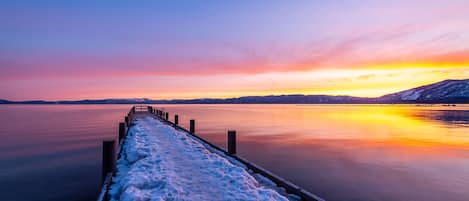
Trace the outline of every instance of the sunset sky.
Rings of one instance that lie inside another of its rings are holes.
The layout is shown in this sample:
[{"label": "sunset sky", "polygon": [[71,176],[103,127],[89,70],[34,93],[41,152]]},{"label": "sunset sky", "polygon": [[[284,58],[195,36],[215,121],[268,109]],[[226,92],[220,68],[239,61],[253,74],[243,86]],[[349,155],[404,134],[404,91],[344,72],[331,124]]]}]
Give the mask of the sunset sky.
[{"label": "sunset sky", "polygon": [[33,99],[57,100],[142,97],[161,99],[214,97],[233,97],[251,95],[290,94],[323,94],[373,97],[447,79],[469,79],[469,1],[450,0],[407,1],[403,0],[381,1],[368,0],[356,1],[118,1],[45,1],[1,1],[0,6],[0,99],[20,100]]}]

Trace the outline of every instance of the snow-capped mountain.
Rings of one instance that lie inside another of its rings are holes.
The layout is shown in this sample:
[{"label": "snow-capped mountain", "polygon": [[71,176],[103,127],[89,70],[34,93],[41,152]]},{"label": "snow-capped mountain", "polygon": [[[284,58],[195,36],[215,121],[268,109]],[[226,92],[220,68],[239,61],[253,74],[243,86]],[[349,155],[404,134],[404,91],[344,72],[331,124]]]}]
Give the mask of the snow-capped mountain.
[{"label": "snow-capped mountain", "polygon": [[408,102],[431,103],[437,103],[460,102],[469,102],[469,78],[464,80],[446,80],[436,83],[415,88],[391,94],[386,95],[378,98],[379,102]]}]

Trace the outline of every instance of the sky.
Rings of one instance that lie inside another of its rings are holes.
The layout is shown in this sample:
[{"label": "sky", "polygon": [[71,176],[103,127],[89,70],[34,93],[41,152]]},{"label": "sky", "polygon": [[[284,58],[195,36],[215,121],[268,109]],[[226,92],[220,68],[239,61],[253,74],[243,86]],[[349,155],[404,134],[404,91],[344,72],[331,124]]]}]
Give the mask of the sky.
[{"label": "sky", "polygon": [[253,95],[304,94],[351,95],[365,97],[374,97],[447,79],[469,79],[469,1],[454,0],[448,1],[429,0],[423,1],[386,0],[296,1],[144,1],[57,1],[17,1],[3,0],[0,4],[0,99],[19,100],[41,99],[46,100],[62,100],[116,98],[182,99],[207,97],[222,98]]}]

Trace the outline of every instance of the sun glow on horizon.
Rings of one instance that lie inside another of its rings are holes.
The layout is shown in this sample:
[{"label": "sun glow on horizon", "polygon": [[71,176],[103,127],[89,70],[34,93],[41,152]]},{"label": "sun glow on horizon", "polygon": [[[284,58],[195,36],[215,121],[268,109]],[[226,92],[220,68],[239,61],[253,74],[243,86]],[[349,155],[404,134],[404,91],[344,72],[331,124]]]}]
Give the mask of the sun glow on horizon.
[{"label": "sun glow on horizon", "polygon": [[[290,94],[321,95],[345,95],[363,97],[375,97],[441,81],[447,79],[469,79],[469,67],[448,67],[442,68],[432,67],[408,68],[386,69],[363,68],[359,69],[347,69],[341,68],[291,72],[276,72],[257,74],[230,74],[213,76],[209,75],[191,76],[182,75],[160,76],[141,76],[110,78],[64,79],[60,81],[61,85],[57,85],[55,81],[36,79],[12,82],[4,81],[4,97],[10,97],[14,100],[34,99],[59,100],[93,99],[110,98],[134,98],[138,97],[156,99],[183,99],[206,98],[233,98],[245,96],[285,95]],[[18,90],[31,92],[22,97],[17,94]],[[34,91],[28,90],[32,83],[40,88]],[[116,80],[122,83],[132,83],[115,87]]]}]

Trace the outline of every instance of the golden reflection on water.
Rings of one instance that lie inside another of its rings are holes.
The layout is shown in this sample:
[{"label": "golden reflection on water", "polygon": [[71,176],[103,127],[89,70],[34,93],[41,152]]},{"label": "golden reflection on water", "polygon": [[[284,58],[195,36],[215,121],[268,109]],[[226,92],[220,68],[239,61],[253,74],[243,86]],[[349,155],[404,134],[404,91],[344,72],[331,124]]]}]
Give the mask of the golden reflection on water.
[{"label": "golden reflection on water", "polygon": [[[340,142],[335,144],[342,146],[342,142],[352,142],[353,146],[369,147],[379,146],[389,148],[398,155],[400,151],[409,153],[412,148],[414,154],[425,154],[434,147],[435,152],[451,152],[452,148],[463,149],[469,149],[469,105],[460,105],[453,107],[437,105],[429,106],[403,105],[176,105],[159,105],[172,113],[180,113],[184,122],[191,118],[195,118],[202,133],[219,133],[211,136],[212,140],[223,141],[226,129],[237,129],[240,141],[263,141],[267,143],[301,145],[331,142]],[[426,151],[419,151],[419,147],[426,147]]]},{"label": "golden reflection on water", "polygon": [[[256,126],[260,127],[269,126],[269,130],[283,129],[317,131],[308,133],[305,137],[309,136],[313,138],[370,138],[377,139],[381,138],[400,137],[419,139],[418,133],[433,134],[427,139],[435,139],[435,141],[460,141],[469,142],[469,136],[460,134],[468,129],[469,117],[469,105],[459,105],[455,107],[433,106],[393,105],[254,105],[158,105],[154,107],[164,108],[172,114],[179,113],[181,117],[187,119],[194,118],[203,122],[219,125],[225,125],[232,129]],[[402,131],[398,133],[386,132],[386,130],[393,131]],[[456,121],[450,117],[462,117]],[[244,133],[249,136],[256,133]]]},{"label": "golden reflection on water", "polygon": [[[384,140],[394,144],[403,144],[421,146],[430,146],[434,145],[448,144],[467,147],[469,144],[469,139],[467,123],[469,119],[469,113],[463,109],[469,109],[466,105],[455,107],[449,107],[437,106],[431,107],[409,106],[377,105],[343,106],[334,105],[332,106],[321,106],[315,105],[311,106],[301,105],[285,114],[289,115],[280,121],[292,121],[286,124],[314,127],[313,132],[309,132],[295,136],[298,142],[304,142],[310,139],[320,138],[333,139]],[[462,116],[457,120],[452,120],[451,115],[456,116]],[[445,120],[445,115],[448,116]]]}]

